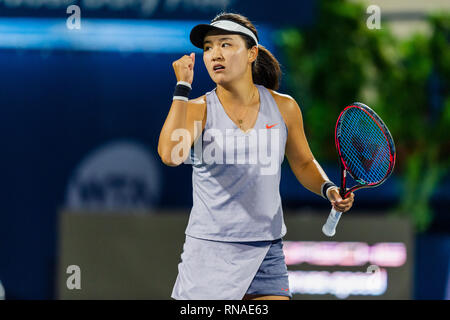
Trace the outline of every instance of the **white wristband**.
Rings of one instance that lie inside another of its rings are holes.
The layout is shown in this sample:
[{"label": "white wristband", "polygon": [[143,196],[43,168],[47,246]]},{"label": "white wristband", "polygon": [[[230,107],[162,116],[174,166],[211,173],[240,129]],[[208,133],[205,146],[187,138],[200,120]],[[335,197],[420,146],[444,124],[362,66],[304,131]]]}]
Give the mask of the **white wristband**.
[{"label": "white wristband", "polygon": [[173,100],[179,100],[188,102],[188,98],[183,96],[173,96]]},{"label": "white wristband", "polygon": [[339,188],[337,187],[331,187],[327,189],[326,194],[326,195],[329,200],[329,192],[332,190],[337,190],[338,192]]},{"label": "white wristband", "polygon": [[190,88],[191,90],[192,88],[192,87],[190,83],[183,81],[179,81],[178,80],[177,85],[182,84],[180,85],[184,85]]}]

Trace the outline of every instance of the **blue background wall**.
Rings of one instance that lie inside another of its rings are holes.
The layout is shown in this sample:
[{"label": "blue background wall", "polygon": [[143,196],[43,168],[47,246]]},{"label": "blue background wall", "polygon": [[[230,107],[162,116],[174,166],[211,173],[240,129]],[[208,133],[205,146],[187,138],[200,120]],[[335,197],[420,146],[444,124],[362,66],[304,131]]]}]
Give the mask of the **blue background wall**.
[{"label": "blue background wall", "polygon": [[[107,142],[120,139],[129,139],[139,142],[157,157],[156,149],[160,130],[168,110],[175,80],[171,64],[182,55],[195,49],[191,46],[183,50],[166,52],[130,50],[125,52],[113,51],[84,51],[67,48],[67,42],[57,42],[61,47],[57,50],[46,48],[44,40],[38,49],[0,48],[0,135],[2,179],[0,185],[1,202],[0,213],[0,277],[8,299],[50,299],[55,297],[55,288],[58,241],[58,213],[65,206],[67,185],[76,167],[86,155]],[[444,285],[447,281],[449,256],[448,239],[424,235],[418,238],[416,258],[417,267],[415,297],[420,298],[444,298]],[[192,202],[191,169],[188,164],[172,169],[158,162],[158,168],[162,175],[160,197],[153,203],[158,208],[185,208],[187,213]],[[285,207],[298,209],[311,207],[326,212],[330,209],[325,201],[301,187],[285,162],[283,166],[281,193]],[[283,7],[283,15],[268,11],[266,2],[255,10],[252,5],[237,6],[236,10],[245,14],[251,11],[256,20],[264,18],[274,26],[281,25],[287,21],[303,24],[313,21],[313,1],[307,1],[297,7]],[[402,185],[395,175],[381,188],[358,193],[354,211],[386,210],[396,201]],[[437,216],[431,231],[450,232],[448,212],[439,199],[450,195],[448,179],[433,197]],[[201,60],[198,53],[192,97],[196,97],[214,88]],[[2,7],[3,16],[65,16],[65,9],[36,11],[30,10],[12,10]],[[266,35],[261,42],[277,56],[277,50],[273,45],[269,26],[260,26]],[[337,167],[335,163],[322,163],[330,178],[338,181]],[[186,15],[185,8],[176,14],[157,11],[154,18],[178,18]],[[111,11],[93,13],[88,11],[87,15],[109,18],[119,15]],[[188,16],[192,19],[205,19],[215,15],[206,11],[201,14]],[[126,17],[138,18],[138,14],[131,10]],[[439,272],[434,273],[430,268],[439,265]],[[279,91],[289,93],[283,84]],[[378,200],[375,207],[372,200],[375,196]],[[280,15],[286,20],[273,20]],[[0,38],[4,32],[0,25]],[[185,34],[191,29],[186,27]],[[66,23],[63,19],[57,23]]]}]

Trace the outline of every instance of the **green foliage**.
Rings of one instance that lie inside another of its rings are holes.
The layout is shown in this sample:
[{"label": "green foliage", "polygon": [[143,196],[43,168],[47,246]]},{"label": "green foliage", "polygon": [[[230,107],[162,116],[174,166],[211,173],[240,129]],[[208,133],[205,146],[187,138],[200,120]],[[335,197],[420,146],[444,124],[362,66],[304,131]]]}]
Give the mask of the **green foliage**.
[{"label": "green foliage", "polygon": [[448,171],[450,143],[450,47],[450,15],[444,14],[430,16],[429,21],[432,32],[430,36],[417,34],[406,40],[395,39],[383,24],[380,30],[367,28],[365,8],[352,2],[323,0],[319,3],[317,23],[311,28],[303,30],[292,28],[279,31],[278,43],[283,50],[288,88],[293,97],[298,101],[304,116],[305,128],[312,151],[320,161],[336,161],[336,152],[334,148],[334,123],[343,107],[355,101],[361,101],[372,107],[384,120],[395,140],[397,151],[395,174],[402,177],[404,185],[402,196],[396,209],[397,213],[411,215],[418,231],[425,231],[432,220],[432,212],[429,205],[429,201],[437,184]]},{"label": "green foliage", "polygon": [[450,94],[448,88],[450,81],[449,73],[450,55],[450,15],[440,15],[430,17],[431,36],[416,35],[398,44],[398,53],[396,58],[387,69],[382,72],[377,79],[378,95],[377,104],[381,111],[381,116],[390,121],[390,131],[396,139],[398,158],[398,169],[403,176],[404,192],[396,211],[400,214],[412,215],[418,232],[426,231],[432,220],[433,214],[429,204],[433,192],[441,179],[448,171],[449,163],[450,119]]},{"label": "green foliage", "polygon": [[373,31],[367,28],[365,10],[362,6],[352,3],[332,1],[322,1],[319,8],[318,19],[314,27],[306,30],[292,29],[282,30],[277,38],[285,56],[288,72],[285,76],[288,81],[289,89],[301,106],[305,121],[305,129],[311,138],[309,142],[316,158],[336,161],[336,155],[334,145],[330,142],[334,140],[333,126],[340,111],[344,106],[355,101],[362,101],[362,90],[368,81],[372,67],[367,65],[367,61],[373,60],[374,64],[384,66],[386,59],[380,49],[380,41]]}]

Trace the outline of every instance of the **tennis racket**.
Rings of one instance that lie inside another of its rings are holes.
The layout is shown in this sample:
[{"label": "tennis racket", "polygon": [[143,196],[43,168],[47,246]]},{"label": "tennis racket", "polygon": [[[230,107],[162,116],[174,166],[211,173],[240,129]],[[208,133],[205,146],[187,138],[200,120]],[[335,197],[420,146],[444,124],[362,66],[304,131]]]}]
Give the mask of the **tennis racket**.
[{"label": "tennis racket", "polygon": [[[389,177],[393,170],[396,156],[394,141],[388,129],[380,117],[371,109],[363,103],[356,102],[348,106],[339,114],[335,129],[335,142],[341,169],[341,180],[340,195],[344,199],[354,191],[363,188],[379,186]],[[327,220],[322,229],[323,233],[330,237],[335,235],[336,228],[342,213],[332,208]],[[347,190],[347,173],[356,181],[356,185]]]}]

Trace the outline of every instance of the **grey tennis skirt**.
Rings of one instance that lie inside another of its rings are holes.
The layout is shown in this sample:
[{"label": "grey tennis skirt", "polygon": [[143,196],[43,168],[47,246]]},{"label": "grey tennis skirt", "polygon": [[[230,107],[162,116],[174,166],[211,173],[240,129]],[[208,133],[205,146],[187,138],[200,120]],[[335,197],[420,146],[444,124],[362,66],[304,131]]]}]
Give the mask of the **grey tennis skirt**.
[{"label": "grey tennis skirt", "polygon": [[289,286],[286,266],[282,249],[282,240],[245,242],[225,242],[201,239],[196,238],[186,235],[186,239],[178,268],[178,274],[171,297],[175,299],[186,300],[241,300],[245,294],[283,295],[291,297]]}]

